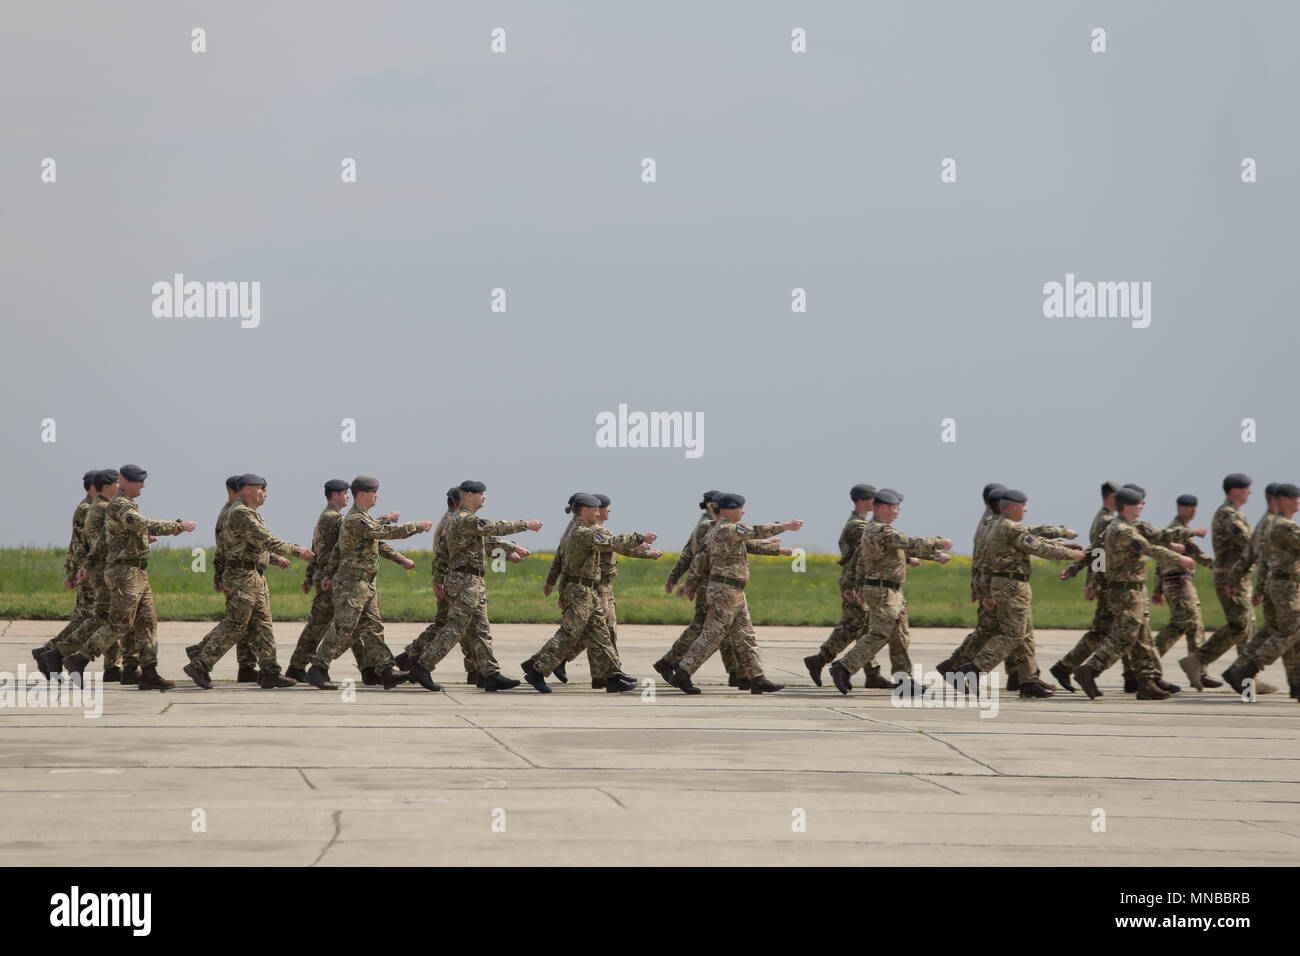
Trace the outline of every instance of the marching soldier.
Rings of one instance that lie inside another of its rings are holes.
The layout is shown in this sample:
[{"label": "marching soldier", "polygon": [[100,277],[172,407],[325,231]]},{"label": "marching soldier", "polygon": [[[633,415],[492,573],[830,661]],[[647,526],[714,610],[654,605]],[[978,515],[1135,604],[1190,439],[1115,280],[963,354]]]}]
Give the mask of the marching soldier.
[{"label": "marching soldier", "polygon": [[[1277,613],[1268,586],[1270,563],[1268,536],[1279,510],[1276,495],[1277,483],[1269,483],[1265,489],[1267,511],[1253,529],[1250,540],[1228,575],[1230,588],[1239,588],[1241,578],[1248,574],[1252,565],[1259,564],[1252,602],[1254,606],[1262,606],[1264,614],[1264,628],[1257,628],[1250,640],[1238,644],[1238,654],[1233,666],[1243,665],[1277,629]],[[1256,679],[1254,688],[1257,695],[1275,693],[1277,689],[1269,683]],[[1221,686],[1217,681],[1210,686]],[[1289,679],[1292,672],[1288,669]]]},{"label": "marching soldier", "polygon": [[1222,654],[1244,640],[1248,642],[1254,632],[1254,606],[1249,578],[1230,594],[1227,589],[1229,574],[1249,542],[1252,528],[1240,510],[1249,498],[1252,483],[1249,476],[1241,473],[1231,473],[1222,480],[1225,500],[1216,511],[1211,523],[1214,558],[1213,578],[1216,592],[1226,617],[1225,625],[1217,629],[1198,650],[1178,662],[1189,675],[1197,669],[1203,671]]},{"label": "marching soldier", "polygon": [[937,665],[935,669],[941,676],[956,671],[964,664],[970,661],[996,631],[996,620],[993,614],[985,608],[983,599],[988,595],[987,571],[984,565],[984,542],[989,526],[997,520],[999,515],[995,508],[998,497],[1007,487],[994,481],[985,485],[982,491],[984,510],[974,532],[971,568],[971,602],[976,604],[977,620],[975,629],[966,636],[961,645],[945,660]]},{"label": "marching soldier", "polygon": [[[1094,653],[1072,672],[1090,699],[1099,696],[1095,679],[1126,652],[1132,652],[1132,665],[1138,700],[1166,700],[1171,694],[1156,683],[1160,668],[1149,633],[1149,603],[1146,588],[1145,556],[1176,561],[1185,569],[1194,566],[1192,558],[1150,542],[1143,534],[1138,523],[1144,502],[1143,495],[1135,488],[1121,487],[1114,496],[1120,513],[1107,526],[1103,540],[1106,562],[1106,587],[1110,590],[1114,620],[1113,627]],[[1184,545],[1172,543],[1172,550],[1181,552]]]},{"label": "marching soldier", "polygon": [[271,552],[286,557],[292,555],[308,561],[315,556],[311,550],[285,541],[271,534],[258,511],[267,498],[267,480],[257,475],[245,474],[236,479],[238,498],[226,513],[219,539],[223,545],[223,561],[219,585],[226,598],[226,615],[200,643],[200,652],[182,669],[200,688],[211,689],[210,671],[226,652],[241,639],[248,641],[260,670],[257,684],[264,689],[292,686],[298,681],[282,675],[276,654],[269,597],[265,574]]},{"label": "marching soldier", "polygon": [[867,613],[867,628],[843,657],[831,664],[830,675],[835,686],[843,695],[851,690],[851,676],[891,640],[906,640],[907,612],[902,590],[910,557],[946,564],[950,559],[951,539],[935,537],[911,537],[903,535],[891,525],[900,511],[903,496],[893,489],[883,488],[875,494],[873,520],[864,531],[857,557],[848,576],[844,598],[863,604]]},{"label": "marching soldier", "polygon": [[[1265,667],[1294,648],[1300,635],[1300,527],[1292,518],[1300,507],[1300,487],[1290,483],[1282,483],[1275,487],[1276,513],[1267,532],[1267,551],[1270,562],[1267,584],[1276,617],[1276,630],[1252,652],[1248,652],[1222,673],[1224,678],[1239,694],[1243,692],[1245,680],[1254,678]],[[1248,582],[1244,588],[1241,584],[1226,584],[1228,595],[1235,600],[1240,592],[1248,589]]]},{"label": "marching soldier", "polygon": [[563,615],[561,625],[555,634],[540,650],[521,665],[528,683],[540,693],[551,693],[545,681],[559,663],[590,647],[593,677],[600,677],[607,693],[624,692],[636,686],[636,680],[623,673],[617,650],[611,642],[605,615],[608,603],[599,593],[601,553],[608,548],[625,554],[658,558],[660,553],[648,551],[657,536],[653,532],[613,535],[600,524],[601,499],[592,494],[578,493],[571,498],[574,516],[582,523],[570,532],[564,545],[560,604]]},{"label": "marching soldier", "polygon": [[[1155,637],[1157,653],[1161,658],[1182,636],[1186,638],[1189,652],[1195,652],[1204,636],[1200,601],[1194,586],[1194,568],[1189,571],[1179,563],[1164,558],[1158,559],[1152,603],[1157,605],[1167,601],[1170,613],[1170,621]],[[1190,521],[1196,516],[1198,500],[1193,494],[1182,494],[1176,499],[1177,513],[1165,530],[1185,529],[1191,531]],[[1185,543],[1186,553],[1193,561],[1206,567],[1212,567],[1214,562],[1191,540]],[[1221,682],[1210,678],[1206,684],[1206,675],[1188,672],[1189,682],[1197,689],[1222,686]]]},{"label": "marching soldier", "polygon": [[1015,489],[1003,489],[997,499],[999,519],[987,526],[982,542],[984,555],[983,573],[987,575],[987,582],[982,584],[982,606],[993,616],[992,635],[976,653],[971,663],[961,667],[963,673],[975,675],[990,671],[1006,658],[1009,672],[1015,670],[1021,697],[1046,698],[1054,695],[1038,677],[1032,634],[1032,593],[1029,583],[1032,555],[1059,560],[1076,560],[1081,550],[1077,545],[1065,546],[1035,535],[1021,523],[1026,510],[1027,494]]},{"label": "marching soldier", "polygon": [[[166,521],[147,518],[140,513],[135,501],[144,489],[147,472],[138,466],[129,464],[121,467],[119,490],[106,509],[105,528],[108,544],[104,576],[109,595],[108,620],[85,643],[79,651],[61,662],[75,682],[79,683],[85,666],[111,646],[130,640],[123,650],[138,659],[141,672],[138,685],[140,690],[167,690],[175,684],[157,674],[156,614],[147,571],[150,538],[160,535],[174,535],[193,531],[196,523],[182,520]],[[56,672],[61,654],[57,649],[45,659],[52,673]]]},{"label": "marching soldier", "polygon": [[[42,647],[32,649],[32,655],[42,676],[49,678],[48,670],[42,660],[41,654],[72,633],[92,615],[94,601],[93,587],[86,577],[77,582],[77,575],[80,568],[85,566],[86,555],[89,549],[84,528],[86,517],[98,494],[92,490],[92,483],[99,471],[93,470],[83,474],[84,497],[74,509],[72,532],[63,568],[65,589],[76,590],[74,610],[67,624]],[[120,679],[120,668],[114,678],[106,667],[104,681]]]},{"label": "marching soldier", "polygon": [[432,671],[453,645],[460,643],[474,651],[477,675],[483,678],[483,689],[488,693],[519,686],[519,681],[502,675],[492,649],[490,626],[486,609],[486,541],[494,535],[509,534],[524,530],[537,531],[544,525],[538,520],[493,522],[476,516],[485,502],[486,484],[468,479],[460,484],[461,500],[456,512],[448,521],[446,529],[449,567],[444,585],[449,602],[447,622],[416,659],[411,659],[410,679],[431,691],[441,691],[441,686],[432,680]]},{"label": "marching soldier", "polygon": [[1106,481],[1101,484],[1102,506],[1090,525],[1088,547],[1077,561],[1060,572],[1060,580],[1068,580],[1087,568],[1084,596],[1087,601],[1095,601],[1095,609],[1091,625],[1072,649],[1048,670],[1064,688],[1072,693],[1077,690],[1070,681],[1072,672],[1092,654],[1111,631],[1114,621],[1110,590],[1106,586],[1103,539],[1106,529],[1115,516],[1115,495],[1123,485],[1114,481]]},{"label": "marching soldier", "polygon": [[[574,502],[579,493],[575,493],[568,498],[564,512],[573,515],[562,534],[542,588],[544,596],[550,596],[562,574],[564,547],[572,531],[584,523],[575,515]],[[563,683],[568,681],[566,667],[567,661],[562,660],[554,669],[553,675]],[[599,678],[603,683],[604,677],[597,678],[596,661],[592,653],[588,649],[588,661],[594,684]]]},{"label": "marching soldier", "polygon": [[[815,655],[804,658],[803,662],[816,686],[822,686],[822,669],[859,638],[867,623],[866,615],[861,605],[842,597],[841,620]],[[842,530],[838,544],[840,555],[839,563],[842,568],[838,586],[842,595],[846,588],[846,576],[856,557],[864,529],[868,526],[876,491],[873,485],[859,484],[850,489],[850,497],[854,508]],[[880,673],[879,665],[873,660],[866,665],[865,689],[892,689],[894,682]],[[911,671],[906,649],[896,640],[890,643],[891,673]]]},{"label": "marching soldier", "polygon": [[[744,590],[749,578],[748,546],[786,530],[798,530],[804,524],[801,519],[752,526],[739,523],[744,513],[745,497],[734,493],[725,493],[716,497],[718,520],[708,532],[703,546],[692,560],[691,571],[686,583],[686,593],[692,600],[707,576],[708,613],[700,635],[676,664],[669,682],[688,695],[702,693],[690,678],[725,640],[732,639],[737,655],[737,665],[749,678],[751,694],[775,693],[785,686],[771,682],[764,675]],[[780,547],[778,540],[771,540],[762,553],[790,555],[793,549]]]},{"label": "marching soldier", "polygon": [[383,639],[383,621],[378,608],[375,580],[378,572],[378,560],[381,555],[409,570],[416,564],[386,544],[386,539],[403,539],[432,529],[432,522],[427,520],[396,524],[401,513],[392,512],[375,520],[369,513],[377,501],[380,481],[370,476],[356,476],[350,486],[355,503],[341,523],[330,562],[333,569],[331,577],[322,579],[321,586],[334,594],[334,619],[312,656],[306,675],[308,682],[322,690],[338,689],[330,680],[328,669],[331,663],[358,640],[362,643],[365,662],[378,674],[385,691],[407,680],[408,675],[397,670],[391,653]]}]

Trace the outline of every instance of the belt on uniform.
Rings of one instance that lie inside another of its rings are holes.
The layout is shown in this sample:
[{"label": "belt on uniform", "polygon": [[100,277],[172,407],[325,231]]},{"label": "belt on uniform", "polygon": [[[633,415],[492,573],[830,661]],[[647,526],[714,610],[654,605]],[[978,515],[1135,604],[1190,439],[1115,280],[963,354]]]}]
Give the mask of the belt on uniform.
[{"label": "belt on uniform", "polygon": [[883,587],[892,590],[899,590],[901,587],[901,583],[883,579],[876,579],[872,578],[863,580],[864,586],[879,587]]},{"label": "belt on uniform", "polygon": [[1181,573],[1171,573],[1162,575],[1163,580],[1169,581],[1180,580],[1193,580],[1193,575]]},{"label": "belt on uniform", "polygon": [[227,560],[225,563],[225,570],[237,569],[244,570],[252,570],[264,575],[264,570],[262,566],[256,562],[240,560]]},{"label": "belt on uniform", "polygon": [[710,575],[708,580],[711,582],[725,584],[736,588],[742,590],[746,587],[747,582],[742,580],[719,575]]},{"label": "belt on uniform", "polygon": [[1145,581],[1139,582],[1129,582],[1125,581],[1115,582],[1108,581],[1105,585],[1106,588],[1114,590],[1142,590],[1145,586]]},{"label": "belt on uniform", "polygon": [[1004,578],[1011,579],[1022,582],[1029,582],[1029,575],[1020,573],[1008,572],[991,572],[990,576],[996,578]]},{"label": "belt on uniform", "polygon": [[455,573],[462,573],[484,578],[484,571],[478,568],[469,566],[459,566],[450,570]]},{"label": "belt on uniform", "polygon": [[590,578],[567,576],[561,577],[561,588],[565,587],[569,584],[574,583],[590,588],[595,588],[599,582],[595,579]]},{"label": "belt on uniform", "polygon": [[112,563],[126,567],[133,567],[142,569],[146,569],[148,564],[148,558],[132,558],[130,559],[122,559]]}]

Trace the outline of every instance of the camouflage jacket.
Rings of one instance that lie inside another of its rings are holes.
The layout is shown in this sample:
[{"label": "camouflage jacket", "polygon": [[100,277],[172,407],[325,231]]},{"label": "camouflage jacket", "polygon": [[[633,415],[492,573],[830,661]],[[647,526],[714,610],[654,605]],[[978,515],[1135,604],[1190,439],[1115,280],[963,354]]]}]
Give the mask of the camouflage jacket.
[{"label": "camouflage jacket", "polygon": [[1035,533],[1033,529],[1012,520],[1005,515],[1001,515],[987,528],[983,543],[985,552],[985,565],[990,584],[994,574],[1020,574],[1028,577],[1032,571],[1031,555],[1052,559],[1072,559],[1077,555],[1074,550]]},{"label": "camouflage jacket", "polygon": [[689,572],[692,562],[703,546],[706,535],[717,519],[705,512],[698,521],[670,572],[666,582],[670,586],[675,585],[680,578]]},{"label": "camouflage jacket", "polygon": [[226,550],[224,537],[226,516],[233,504],[240,499],[236,499],[223,505],[215,522],[214,537],[215,543],[214,547],[213,566],[215,579],[219,582],[224,571],[226,558]]},{"label": "camouflage jacket", "polygon": [[382,517],[376,519],[355,503],[340,523],[338,538],[326,566],[332,569],[330,576],[340,578],[364,578],[371,581],[378,572],[378,560],[381,556],[400,565],[404,558],[383,539],[403,539],[422,532],[422,523],[417,521],[395,524]]},{"label": "camouflage jacket", "polygon": [[148,560],[149,552],[149,535],[161,536],[181,534],[184,530],[180,520],[157,520],[143,516],[136,505],[135,500],[120,489],[118,494],[109,502],[105,519],[105,530],[108,540],[106,564],[110,566],[129,561]]},{"label": "camouflage jacket", "polygon": [[237,563],[257,565],[256,569],[264,572],[269,562],[269,554],[273,552],[286,557],[295,556],[301,550],[299,546],[283,540],[271,534],[259,512],[237,499],[226,512],[223,533],[225,545],[225,571],[234,570],[233,565]]},{"label": "camouflage jacket", "polygon": [[1228,582],[1235,587],[1240,585],[1241,580],[1248,575],[1252,567],[1258,565],[1256,580],[1261,589],[1267,585],[1270,567],[1269,560],[1269,532],[1277,517],[1276,512],[1266,512],[1256,524],[1245,547],[1230,569],[1228,575]]},{"label": "camouflage jacket", "polygon": [[744,582],[749,578],[748,553],[779,554],[780,545],[770,541],[765,548],[759,540],[779,534],[783,528],[780,523],[749,525],[718,519],[708,530],[700,549],[693,559],[685,585],[689,591],[697,592],[710,575],[727,577]]},{"label": "camouflage jacket", "polygon": [[304,583],[317,584],[322,580],[330,578],[336,567],[337,556],[335,549],[343,518],[341,511],[331,503],[325,507],[318,517],[313,533],[311,549],[315,556],[306,563]]},{"label": "camouflage jacket", "polygon": [[598,523],[590,525],[581,523],[569,533],[565,547],[563,565],[563,576],[567,579],[582,579],[598,580],[600,575],[600,563],[602,554],[607,551],[632,555],[641,547],[644,539],[640,533],[614,534]]},{"label": "camouflage jacket", "polygon": [[109,542],[106,527],[109,499],[100,496],[92,505],[87,514],[84,531],[88,548],[85,559],[85,565],[92,576],[103,573],[106,565]]},{"label": "camouflage jacket", "polygon": [[[1161,539],[1146,533],[1147,528],[1155,529],[1146,522],[1140,522],[1144,537],[1156,544],[1166,544],[1172,540],[1184,544],[1186,555],[1192,557],[1196,563],[1206,567],[1213,567],[1212,559],[1202,551],[1196,543],[1186,522],[1176,516],[1162,530],[1168,537]],[[1192,575],[1195,569],[1184,569],[1179,562],[1161,558],[1157,560],[1157,571],[1153,591],[1155,595],[1163,592],[1163,575]]]},{"label": "camouflage jacket", "polygon": [[90,509],[94,501],[98,496],[88,492],[82,501],[78,503],[74,511],[71,537],[63,568],[65,577],[72,577],[85,563],[89,547],[84,531],[85,522]]},{"label": "camouflage jacket", "polygon": [[1267,547],[1270,563],[1270,581],[1285,580],[1295,581],[1300,573],[1300,526],[1293,520],[1279,513],[1274,515],[1268,532]]},{"label": "camouflage jacket", "polygon": [[849,590],[856,591],[868,586],[865,582],[869,580],[884,580],[902,585],[906,577],[908,556],[927,560],[938,560],[942,539],[938,537],[916,537],[904,535],[890,524],[873,520],[864,530],[852,573],[848,576]]},{"label": "camouflage jacket", "polygon": [[842,569],[839,579],[839,586],[841,591],[845,589],[847,580],[862,538],[862,533],[868,524],[874,520],[872,516],[858,514],[856,510],[851,512],[842,530],[838,543],[840,557],[838,562]]},{"label": "camouflage jacket", "polygon": [[1158,560],[1179,560],[1180,555],[1147,539],[1143,534],[1138,524],[1126,518],[1116,516],[1108,525],[1103,541],[1106,559],[1106,579],[1108,584],[1121,582],[1140,583],[1145,587],[1146,577],[1145,556]]},{"label": "camouflage jacket", "polygon": [[447,539],[447,554],[448,572],[462,571],[484,576],[487,562],[486,556],[489,546],[508,545],[510,542],[500,542],[493,536],[526,530],[526,521],[491,521],[478,517],[466,507],[460,506],[448,519],[444,533]]},{"label": "camouflage jacket", "polygon": [[572,532],[584,523],[574,515],[570,520],[562,534],[545,580],[545,584],[554,586],[563,572],[563,554],[565,545]]},{"label": "camouflage jacket", "polygon": [[1225,500],[1216,511],[1211,522],[1212,541],[1214,552],[1214,569],[1216,573],[1229,571],[1239,558],[1249,542],[1251,531],[1250,524],[1236,506]]}]

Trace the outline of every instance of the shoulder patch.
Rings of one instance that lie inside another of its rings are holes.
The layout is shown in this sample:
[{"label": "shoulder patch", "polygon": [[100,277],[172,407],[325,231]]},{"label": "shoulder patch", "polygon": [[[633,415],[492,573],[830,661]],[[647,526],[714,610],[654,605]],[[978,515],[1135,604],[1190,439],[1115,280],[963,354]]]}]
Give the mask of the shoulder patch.
[{"label": "shoulder patch", "polygon": [[488,519],[478,518],[477,521],[477,526],[480,528],[486,528],[489,524]]},{"label": "shoulder patch", "polygon": [[593,537],[596,543],[603,545],[609,544],[612,540],[610,535],[604,532],[597,531],[593,533]]},{"label": "shoulder patch", "polygon": [[130,515],[125,516],[125,523],[130,524],[134,523],[134,516]]},{"label": "shoulder patch", "polygon": [[1027,534],[1023,536],[1023,543],[1027,545],[1032,545],[1036,542],[1032,535]]},{"label": "shoulder patch", "polygon": [[741,523],[736,524],[736,530],[742,534],[746,534],[750,533],[752,529],[751,526]]}]

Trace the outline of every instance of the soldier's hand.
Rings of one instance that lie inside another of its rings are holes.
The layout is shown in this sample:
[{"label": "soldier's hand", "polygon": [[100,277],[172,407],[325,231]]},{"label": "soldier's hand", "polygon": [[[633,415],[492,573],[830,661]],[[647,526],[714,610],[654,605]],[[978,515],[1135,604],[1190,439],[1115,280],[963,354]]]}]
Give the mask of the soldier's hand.
[{"label": "soldier's hand", "polygon": [[1163,603],[1164,597],[1162,593],[1154,593],[1151,598],[1153,605],[1162,605]]},{"label": "soldier's hand", "polygon": [[1085,587],[1084,595],[1086,601],[1092,601],[1096,598],[1096,594],[1095,590],[1091,588]]},{"label": "soldier's hand", "polygon": [[996,597],[990,596],[983,599],[982,605],[986,611],[992,611],[996,610]]},{"label": "soldier's hand", "polygon": [[549,583],[544,583],[543,588],[543,593],[545,597],[549,597],[555,587]]},{"label": "soldier's hand", "polygon": [[330,579],[326,578],[322,578],[319,584],[319,587],[322,592],[329,591],[331,584]]},{"label": "soldier's hand", "polygon": [[855,591],[850,589],[842,590],[842,599],[848,602],[858,604],[862,603],[860,595]]},{"label": "soldier's hand", "polygon": [[652,545],[658,536],[657,533],[651,531],[642,533],[643,542],[642,543],[646,545]]},{"label": "soldier's hand", "polygon": [[75,578],[77,584],[83,583],[89,576],[89,570],[85,567],[80,567],[77,572]]},{"label": "soldier's hand", "polygon": [[405,557],[401,557],[401,564],[404,569],[407,570],[413,569],[415,566],[415,561]]},{"label": "soldier's hand", "polygon": [[[677,587],[676,592],[679,596],[688,596],[688,591],[687,586],[683,583]],[[694,597],[693,596],[693,591],[690,596]]]},{"label": "soldier's hand", "polygon": [[521,560],[531,555],[531,550],[521,546],[516,545],[515,548],[514,554]]},{"label": "soldier's hand", "polygon": [[1261,604],[1264,599],[1263,593],[1255,593],[1252,598],[1252,605],[1257,606]]},{"label": "soldier's hand", "polygon": [[939,542],[939,550],[944,551],[949,551],[953,546],[953,540],[946,538],[941,538]]},{"label": "soldier's hand", "polygon": [[277,566],[282,569],[288,568],[290,563],[288,559],[282,556],[272,556],[272,559]]},{"label": "soldier's hand", "polygon": [[533,519],[525,522],[525,527],[527,530],[535,532],[540,530],[543,526],[543,521]]},{"label": "soldier's hand", "polygon": [[313,560],[316,556],[314,552],[308,548],[298,548],[298,556],[304,560]]},{"label": "soldier's hand", "polygon": [[792,556],[794,552],[792,548],[787,547],[783,547],[779,549],[779,555],[784,556]]},{"label": "soldier's hand", "polygon": [[557,600],[557,606],[561,612],[565,611],[566,607],[566,603],[562,597]]},{"label": "soldier's hand", "polygon": [[[944,550],[937,555],[937,562],[941,564],[947,564],[953,557]],[[951,547],[951,542],[949,542],[947,547]]]},{"label": "soldier's hand", "polygon": [[69,576],[70,577],[65,577],[64,582],[65,589],[70,590],[74,589],[75,585],[73,578]]},{"label": "soldier's hand", "polygon": [[1225,593],[1231,598],[1235,598],[1239,591],[1239,585],[1225,584]]},{"label": "soldier's hand", "polygon": [[652,549],[645,552],[648,559],[657,560],[663,556],[663,551]]},{"label": "soldier's hand", "polygon": [[782,529],[788,531],[795,531],[800,529],[804,523],[802,519],[793,519],[782,523]]},{"label": "soldier's hand", "polygon": [[445,596],[445,585],[441,582],[434,582],[433,587],[435,594],[438,599],[443,599]]},{"label": "soldier's hand", "polygon": [[1203,526],[1193,529],[1191,529],[1191,533],[1195,536],[1203,538],[1206,536],[1207,529]]},{"label": "soldier's hand", "polygon": [[971,603],[975,603],[978,599],[975,589],[972,587],[970,591],[970,599]]},{"label": "soldier's hand", "polygon": [[421,522],[420,521],[420,525],[425,532],[431,531],[433,527],[433,523],[429,520],[425,520]]},{"label": "soldier's hand", "polygon": [[156,543],[158,539],[156,535],[150,534],[148,538],[149,543]]},{"label": "soldier's hand", "polygon": [[1189,570],[1194,568],[1195,564],[1194,560],[1189,556],[1183,555],[1185,556],[1180,557],[1179,561],[1183,568]]},{"label": "soldier's hand", "polygon": [[389,523],[396,523],[400,517],[400,512],[395,510],[383,516]]},{"label": "soldier's hand", "polygon": [[521,563],[525,557],[517,552],[512,552],[506,555],[507,562],[516,563]]},{"label": "soldier's hand", "polygon": [[224,588],[221,579],[214,579],[213,586],[214,591],[218,592],[222,592]]},{"label": "soldier's hand", "polygon": [[908,565],[912,567],[916,567],[920,565],[920,559],[915,557],[909,557],[907,560]]},{"label": "soldier's hand", "polygon": [[193,532],[196,527],[196,523],[192,521],[182,521],[181,525],[184,532]]},{"label": "soldier's hand", "polygon": [[1074,539],[1078,537],[1078,532],[1073,529],[1067,528],[1065,532],[1065,537],[1068,539]]},{"label": "soldier's hand", "polygon": [[674,585],[672,581],[665,582],[664,589],[667,595],[671,595],[674,590]]},{"label": "soldier's hand", "polygon": [[310,593],[312,585],[309,579],[302,582],[301,588],[304,594]]},{"label": "soldier's hand", "polygon": [[1186,546],[1178,542],[1174,542],[1169,545],[1170,549],[1180,554],[1186,553]]}]

